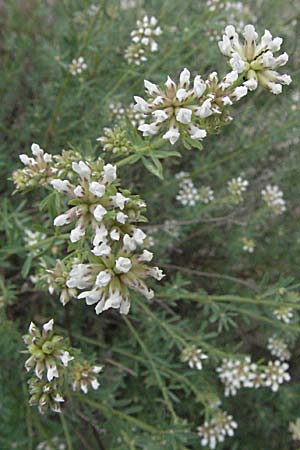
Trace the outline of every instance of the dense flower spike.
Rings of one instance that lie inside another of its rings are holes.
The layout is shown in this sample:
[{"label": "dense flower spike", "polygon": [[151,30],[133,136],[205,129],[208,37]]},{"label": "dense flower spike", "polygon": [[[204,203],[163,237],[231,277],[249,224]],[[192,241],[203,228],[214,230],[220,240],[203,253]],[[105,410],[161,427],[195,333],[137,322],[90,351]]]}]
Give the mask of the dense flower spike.
[{"label": "dense flower spike", "polygon": [[142,244],[146,236],[141,230],[136,229],[133,236],[125,235],[123,241],[124,246],[115,250],[108,255],[104,255],[100,258],[98,263],[90,264],[81,264],[74,266],[70,273],[70,277],[67,282],[67,286],[77,288],[82,290],[87,289],[78,296],[79,299],[85,298],[87,305],[95,305],[95,311],[98,314],[110,308],[119,309],[121,314],[128,314],[130,306],[130,300],[129,289],[144,295],[147,299],[151,299],[154,295],[153,291],[147,287],[144,280],[149,277],[153,277],[157,280],[161,280],[164,276],[160,268],[147,266],[146,263],[151,261],[153,254],[147,250],[143,250],[140,254],[134,253],[138,245]]},{"label": "dense flower spike", "polygon": [[55,378],[59,378],[61,372],[73,358],[66,349],[64,340],[61,336],[55,335],[54,336],[53,329],[54,322],[52,318],[50,321],[44,324],[41,332],[32,321],[29,327],[29,334],[23,336],[24,342],[28,347],[28,351],[31,355],[24,364],[27,371],[34,369],[35,376],[41,380],[46,372],[47,382],[51,382]]},{"label": "dense flower spike", "polygon": [[239,36],[234,27],[230,25],[225,28],[225,33],[222,40],[218,43],[221,53],[230,58],[231,69],[246,78],[244,85],[247,89],[253,90],[260,84],[274,94],[280,94],[282,91],[282,85],[289,85],[291,82],[291,77],[285,74],[281,75],[275,69],[285,65],[288,60],[288,56],[286,52],[276,57],[274,56],[280,49],[283,40],[279,37],[273,38],[270,32],[266,30],[259,43],[257,43],[258,35],[253,25],[246,25],[243,32],[244,40],[243,44],[240,43]]},{"label": "dense flower spike", "polygon": [[136,101],[135,110],[148,117],[150,123],[141,124],[138,129],[146,136],[153,136],[162,133],[162,138],[168,140],[173,146],[180,138],[187,140],[189,144],[197,147],[197,141],[201,141],[207,136],[207,132],[215,132],[222,124],[226,124],[231,118],[228,114],[228,107],[247,94],[248,88],[244,86],[234,86],[238,78],[238,73],[234,71],[227,74],[220,83],[216,72],[211,73],[205,82],[200,75],[196,75],[191,86],[191,76],[189,70],[185,68],[180,75],[178,85],[169,76],[164,87],[160,87],[147,80],[144,81],[147,96],[147,100],[138,96],[133,97]]},{"label": "dense flower spike", "polygon": [[103,367],[101,366],[93,366],[87,361],[82,362],[76,362],[74,363],[70,372],[70,376],[72,381],[72,387],[74,391],[80,390],[87,395],[89,386],[96,390],[99,388],[100,384],[96,376],[102,371]]},{"label": "dense flower spike", "polygon": [[135,109],[140,112],[152,117],[153,122],[139,126],[139,130],[142,131],[144,136],[156,135],[164,130],[163,138],[168,140],[172,145],[175,144],[181,135],[188,135],[195,140],[202,140],[207,134],[205,129],[199,127],[200,121],[214,112],[211,108],[211,101],[204,102],[200,105],[199,100],[203,95],[206,90],[206,85],[199,75],[195,77],[192,90],[190,87],[190,72],[185,68],[180,75],[180,80],[177,86],[169,76],[164,88],[160,88],[149,81],[145,80],[145,86],[148,96],[147,101],[140,97],[135,97],[136,104]]},{"label": "dense flower spike", "polygon": [[208,447],[213,450],[216,448],[217,444],[223,442],[226,436],[232,437],[236,428],[238,427],[237,423],[233,419],[233,417],[224,411],[219,411],[214,414],[211,420],[203,422],[205,423],[197,429],[199,435],[201,439],[201,445],[204,447]]},{"label": "dense flower spike", "polygon": [[190,368],[195,368],[198,370],[202,370],[203,366],[201,361],[208,359],[208,356],[203,352],[201,348],[197,348],[194,344],[193,346],[185,348],[182,352],[181,357],[182,362],[187,362]]},{"label": "dense flower spike", "polygon": [[[51,186],[63,195],[69,197],[69,204],[71,208],[54,219],[54,226],[64,226],[76,221],[75,227],[70,234],[70,238],[71,242],[77,242],[85,236],[88,228],[91,227],[92,233],[95,237],[94,241],[94,245],[98,245],[102,243],[112,242],[120,240],[121,234],[131,234],[134,227],[129,224],[133,221],[144,220],[142,214],[145,204],[136,196],[132,196],[129,191],[121,190],[117,189],[117,180],[116,167],[110,164],[104,164],[103,160],[99,158],[95,163],[91,163],[82,161],[72,163],[72,171],[71,180],[75,178],[75,184],[68,180],[52,179]],[[108,254],[110,250],[106,244],[104,254]]]}]

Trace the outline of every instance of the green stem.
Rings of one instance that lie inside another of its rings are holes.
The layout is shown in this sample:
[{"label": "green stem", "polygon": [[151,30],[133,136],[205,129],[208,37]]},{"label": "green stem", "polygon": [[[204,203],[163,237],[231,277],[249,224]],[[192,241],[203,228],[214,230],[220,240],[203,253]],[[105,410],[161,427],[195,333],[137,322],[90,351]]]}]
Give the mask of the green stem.
[{"label": "green stem", "polygon": [[70,435],[66,421],[64,415],[63,411],[60,415],[60,418],[62,425],[66,440],[68,448],[68,450],[73,450],[73,448]]},{"label": "green stem", "polygon": [[178,418],[174,410],[172,403],[169,398],[167,389],[154,362],[151,354],[148,350],[145,344],[131,324],[131,322],[124,315],[123,317],[124,321],[139,344],[149,361],[161,390],[166,404],[170,412],[175,424],[178,423]]}]

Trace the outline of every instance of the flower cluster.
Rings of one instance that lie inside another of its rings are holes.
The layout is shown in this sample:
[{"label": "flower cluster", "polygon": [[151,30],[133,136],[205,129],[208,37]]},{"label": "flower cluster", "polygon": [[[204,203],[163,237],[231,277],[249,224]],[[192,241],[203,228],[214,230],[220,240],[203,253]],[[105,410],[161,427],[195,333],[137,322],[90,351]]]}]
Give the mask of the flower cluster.
[{"label": "flower cluster", "polygon": [[[85,298],[87,305],[95,305],[95,311],[98,314],[110,308],[119,309],[121,314],[127,314],[130,307],[130,302],[129,289],[144,295],[147,299],[151,299],[154,295],[153,291],[147,287],[144,280],[149,277],[153,277],[157,280],[161,280],[164,276],[161,270],[156,267],[149,267],[146,263],[151,261],[153,254],[147,250],[144,249],[141,254],[134,253],[138,245],[142,245],[146,236],[140,229],[136,228],[131,238],[127,233],[123,238],[123,246],[119,246],[107,256],[107,244],[99,241],[99,245],[94,248],[94,255],[99,253],[103,256],[98,259],[98,263],[88,264],[79,264],[73,267],[70,273],[70,277],[67,283],[68,288],[74,287],[85,291],[78,296],[79,299]],[[97,241],[100,238],[98,234]]]},{"label": "flower cluster", "polygon": [[53,159],[51,154],[45,153],[43,149],[42,150],[38,144],[33,143],[31,146],[32,157],[27,156],[29,155],[23,154],[19,155],[19,159],[25,167],[14,172],[13,175],[13,179],[16,186],[17,190],[23,190],[29,187],[36,187],[40,185],[46,186],[53,177],[58,170],[53,166]]},{"label": "flower cluster", "polygon": [[129,190],[119,189],[115,165],[107,164],[100,158],[95,161],[78,161],[77,154],[67,152],[55,157],[55,162],[48,168],[50,173],[46,182],[62,196],[62,201],[68,200],[69,209],[54,219],[54,226],[61,227],[76,222],[70,233],[70,242],[75,243],[85,238],[92,242],[94,247],[88,258],[92,263],[84,263],[87,257],[86,251],[81,257],[80,252],[76,253],[77,261],[69,255],[66,261],[58,261],[53,269],[46,269],[46,277],[51,293],[60,291],[60,300],[64,305],[73,297],[77,295],[77,290],[85,290],[77,297],[86,299],[87,304],[96,304],[96,310],[97,314],[109,308],[119,308],[121,312],[127,314],[130,306],[129,295],[129,288],[143,295],[148,299],[153,297],[154,293],[144,282],[149,276],[161,281],[164,275],[157,267],[149,267],[148,263],[152,260],[153,254],[144,248],[147,236],[135,223],[147,220],[143,215],[146,205],[138,196],[132,195]]},{"label": "flower cluster", "polygon": [[286,210],[286,203],[284,199],[283,198],[283,193],[279,188],[278,186],[274,185],[275,186],[267,185],[261,192],[262,197],[264,201],[265,201],[267,205],[274,213],[274,214],[279,215],[285,212]]},{"label": "flower cluster", "polygon": [[223,365],[217,368],[217,372],[221,381],[225,386],[225,396],[236,395],[237,391],[243,387],[258,387],[259,380],[257,378],[257,365],[251,362],[251,357],[246,357],[243,361],[239,360],[224,359],[222,364]]},{"label": "flower cluster", "polygon": [[84,58],[81,56],[77,59],[73,59],[71,64],[69,65],[69,69],[70,73],[74,76],[82,74],[82,72],[86,70],[87,69],[87,65],[85,62]]},{"label": "flower cluster", "polygon": [[243,237],[241,240],[243,247],[242,246],[243,251],[250,253],[253,253],[255,248],[255,244],[253,240],[246,237]]},{"label": "flower cluster", "polygon": [[41,332],[32,321],[29,327],[29,333],[23,337],[25,343],[31,356],[25,361],[25,367],[27,371],[34,370],[35,377],[29,378],[29,389],[31,394],[30,405],[38,405],[40,413],[44,413],[49,408],[58,413],[61,409],[60,405],[64,400],[59,391],[58,379],[63,377],[64,369],[73,358],[66,349],[66,345],[63,338],[53,333],[53,326],[54,322],[52,318],[50,321],[44,324]]},{"label": "flower cluster", "polygon": [[122,126],[127,123],[126,122],[126,118],[130,121],[133,126],[136,127],[142,125],[145,121],[145,116],[144,114],[139,112],[134,109],[134,103],[130,103],[128,107],[123,106],[122,103],[118,102],[119,103],[110,103],[109,105],[109,109],[113,120],[114,120],[119,124]]},{"label": "flower cluster", "polygon": [[288,372],[289,366],[287,363],[277,360],[275,361],[269,361],[268,365],[264,372],[265,378],[264,385],[271,388],[272,392],[277,392],[279,388],[279,385],[284,383],[290,381],[291,378]]},{"label": "flower cluster", "polygon": [[131,32],[132,43],[125,52],[125,59],[131,64],[139,65],[147,60],[149,53],[156,52],[158,48],[158,45],[155,39],[162,34],[162,30],[157,24],[157,19],[153,16],[149,18],[146,14],[141,20],[137,20],[136,25],[136,29]]},{"label": "flower cluster", "polygon": [[69,288],[66,283],[69,277],[70,270],[69,265],[72,264],[72,260],[70,261],[68,266],[62,261],[58,259],[54,267],[52,268],[46,268],[45,274],[41,276],[41,280],[45,279],[47,283],[49,292],[52,296],[55,292],[60,294],[60,301],[64,307],[73,297],[74,299],[77,295],[77,290],[73,288]]},{"label": "flower cluster", "polygon": [[230,25],[225,28],[225,33],[222,40],[218,43],[221,53],[230,58],[229,62],[232,70],[240,74],[247,80],[244,84],[247,88],[251,83],[251,90],[256,89],[259,84],[266,88],[274,94],[280,94],[282,91],[282,85],[289,85],[292,81],[289,75],[280,75],[275,69],[285,65],[288,60],[288,56],[286,52],[276,57],[273,55],[280,50],[283,39],[278,37],[273,38],[270,32],[266,30],[259,43],[257,43],[258,35],[253,25],[246,25],[243,33],[244,39],[244,43],[240,43],[239,36],[234,27]]},{"label": "flower cluster", "polygon": [[287,371],[289,367],[288,364],[279,360],[269,361],[266,367],[260,367],[256,364],[251,362],[250,357],[246,357],[244,361],[224,359],[221,367],[217,368],[221,382],[225,385],[225,396],[236,395],[237,391],[243,387],[249,388],[270,387],[273,392],[277,391],[280,384],[290,380],[290,376]]},{"label": "flower cluster", "polygon": [[187,176],[187,177],[182,178],[182,179],[179,185],[179,189],[178,193],[176,197],[177,201],[181,203],[184,206],[191,206],[191,207],[195,206],[198,201],[200,200],[200,196],[198,190],[195,186],[191,178]]},{"label": "flower cluster", "polygon": [[275,336],[268,338],[268,343],[267,347],[271,354],[276,357],[280,360],[282,361],[286,361],[290,359],[291,355],[291,354],[286,343],[283,339],[278,338]]},{"label": "flower cluster", "polygon": [[46,377],[49,382],[55,378],[59,378],[62,368],[68,366],[68,364],[73,358],[65,348],[65,343],[62,337],[53,334],[53,326],[54,322],[52,318],[50,321],[44,324],[41,332],[33,322],[30,323],[29,329],[29,333],[23,337],[25,343],[31,356],[26,360],[25,365],[26,370],[29,371],[33,369],[37,378],[42,379],[46,371]]},{"label": "flower cluster", "polygon": [[187,362],[190,368],[195,368],[198,370],[202,370],[203,366],[201,361],[208,359],[208,356],[203,352],[201,348],[197,348],[195,345],[191,345],[193,346],[187,347],[183,350],[181,355],[181,359],[183,362]]},{"label": "flower cluster", "polygon": [[208,186],[201,186],[199,190],[199,199],[201,203],[207,204],[214,201],[214,191]]},{"label": "flower cluster", "polygon": [[133,97],[136,101],[135,110],[149,117],[150,123],[141,124],[138,129],[146,136],[153,136],[162,133],[162,137],[174,145],[180,137],[185,141],[194,145],[206,137],[208,131],[214,132],[222,125],[231,120],[228,114],[227,107],[247,94],[248,88],[251,89],[251,81],[247,85],[234,87],[234,83],[238,80],[238,73],[234,71],[227,74],[220,83],[215,72],[211,73],[205,82],[199,74],[195,76],[191,87],[191,73],[185,68],[180,75],[178,85],[169,76],[163,88],[147,80],[144,81],[147,96],[147,100],[138,96]]},{"label": "flower cluster", "polygon": [[70,376],[72,381],[72,387],[74,391],[82,390],[83,393],[86,394],[88,393],[88,387],[91,386],[95,390],[99,389],[100,384],[96,376],[102,371],[103,367],[95,365],[93,366],[87,361],[82,362],[76,362],[74,363],[70,372]]},{"label": "flower cluster", "polygon": [[249,185],[249,182],[241,177],[237,177],[239,178],[234,178],[228,182],[228,190],[232,201],[237,204],[242,202],[243,200],[243,194],[246,190]]},{"label": "flower cluster", "polygon": [[[54,221],[54,226],[62,226],[67,225],[75,221],[76,223],[70,234],[70,238],[71,242],[76,242],[83,238],[90,227],[93,235],[97,234],[96,242],[101,243],[108,241],[118,241],[122,230],[130,231],[132,227],[129,225],[131,221],[138,221],[145,206],[144,202],[124,190],[120,191],[117,187],[117,182],[116,167],[111,164],[104,164],[103,160],[99,158],[94,164],[82,161],[72,163],[72,173],[69,175],[71,180],[75,178],[74,183],[66,179],[55,179],[51,180],[52,187],[63,195],[68,197],[71,208],[64,213],[56,217]],[[107,245],[102,247],[102,252],[96,254],[99,256],[107,255],[110,251]]]},{"label": "flower cluster", "polygon": [[293,317],[293,309],[289,307],[283,305],[273,311],[273,313],[277,319],[285,323],[290,323]]},{"label": "flower cluster", "polygon": [[207,446],[212,450],[216,448],[217,444],[223,442],[226,436],[232,437],[236,428],[238,427],[237,423],[233,419],[233,417],[224,411],[218,411],[211,419],[204,422],[204,424],[197,429],[199,435],[201,439],[201,446]]}]

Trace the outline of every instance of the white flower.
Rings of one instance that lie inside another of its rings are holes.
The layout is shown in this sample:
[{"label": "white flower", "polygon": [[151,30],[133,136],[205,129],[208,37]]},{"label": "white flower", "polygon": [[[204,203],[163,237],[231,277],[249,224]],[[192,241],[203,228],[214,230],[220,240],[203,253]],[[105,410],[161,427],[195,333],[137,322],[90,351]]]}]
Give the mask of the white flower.
[{"label": "white flower", "polygon": [[74,162],[72,163],[72,167],[73,171],[77,173],[82,179],[87,179],[90,177],[91,171],[91,170],[85,162],[81,161],[78,162],[80,163]]},{"label": "white flower", "polygon": [[102,244],[95,246],[93,250],[92,249],[92,253],[97,256],[109,256],[111,253],[111,248],[108,244],[104,243],[100,243]]},{"label": "white flower", "polygon": [[184,108],[180,108],[178,112],[177,113],[176,117],[177,121],[183,124],[188,124],[191,122],[192,112],[190,109]]},{"label": "white flower", "polygon": [[97,206],[94,211],[93,214],[95,218],[98,222],[101,222],[103,218],[107,213],[107,210],[101,205],[97,205]]},{"label": "white flower", "polygon": [[119,257],[116,261],[116,265],[115,263],[116,268],[119,272],[126,273],[131,269],[132,265],[131,261],[129,258],[123,257]]},{"label": "white flower", "polygon": [[68,180],[53,179],[50,183],[53,187],[53,188],[62,193],[68,193],[70,189],[70,184]]},{"label": "white flower", "polygon": [[101,198],[104,195],[105,191],[105,187],[104,185],[99,183],[95,181],[94,181],[90,183],[89,184],[89,191],[96,196]]},{"label": "white flower", "polygon": [[144,249],[142,254],[139,258],[139,261],[142,262],[149,262],[151,261],[153,257],[153,253],[145,249]]},{"label": "white flower", "polygon": [[127,215],[122,212],[118,212],[116,216],[116,219],[119,223],[124,224],[125,224],[126,220],[128,217],[128,215]]},{"label": "white flower", "polygon": [[110,273],[106,271],[101,271],[97,276],[95,284],[100,287],[104,287],[108,285],[112,277],[111,273]]},{"label": "white flower", "polygon": [[67,214],[62,214],[58,216],[54,219],[54,226],[62,226],[67,224],[70,223],[70,216]]},{"label": "white flower", "polygon": [[180,136],[179,130],[175,127],[173,127],[169,129],[163,136],[164,139],[169,140],[169,142],[173,145],[176,143]]},{"label": "white flower", "polygon": [[115,194],[117,195],[111,197],[113,204],[122,210],[124,209],[125,204],[128,200],[128,198],[127,198],[120,193]]},{"label": "white flower", "polygon": [[85,235],[85,231],[86,231],[84,227],[79,224],[76,228],[72,230],[70,234],[70,239],[72,243],[77,242]]},{"label": "white flower", "polygon": [[114,166],[111,164],[107,164],[103,167],[104,175],[104,181],[108,183],[111,183],[116,180],[117,176],[116,175],[116,166]]}]

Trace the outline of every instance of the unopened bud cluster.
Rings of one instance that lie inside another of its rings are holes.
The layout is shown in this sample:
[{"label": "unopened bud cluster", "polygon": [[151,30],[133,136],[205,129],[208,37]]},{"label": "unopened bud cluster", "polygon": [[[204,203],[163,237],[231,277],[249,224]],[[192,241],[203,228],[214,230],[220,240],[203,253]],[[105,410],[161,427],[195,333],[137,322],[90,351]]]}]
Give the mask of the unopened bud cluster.
[{"label": "unopened bud cluster", "polygon": [[27,371],[34,370],[34,377],[29,379],[29,388],[31,396],[30,401],[30,405],[37,405],[41,414],[50,409],[58,413],[61,409],[61,404],[64,400],[59,390],[62,379],[64,375],[64,369],[73,358],[66,349],[66,343],[62,337],[54,334],[53,329],[54,320],[52,319],[42,326],[42,333],[32,321],[28,329],[29,333],[23,337],[24,341],[27,346],[28,352],[30,356],[25,363],[25,367]]}]

